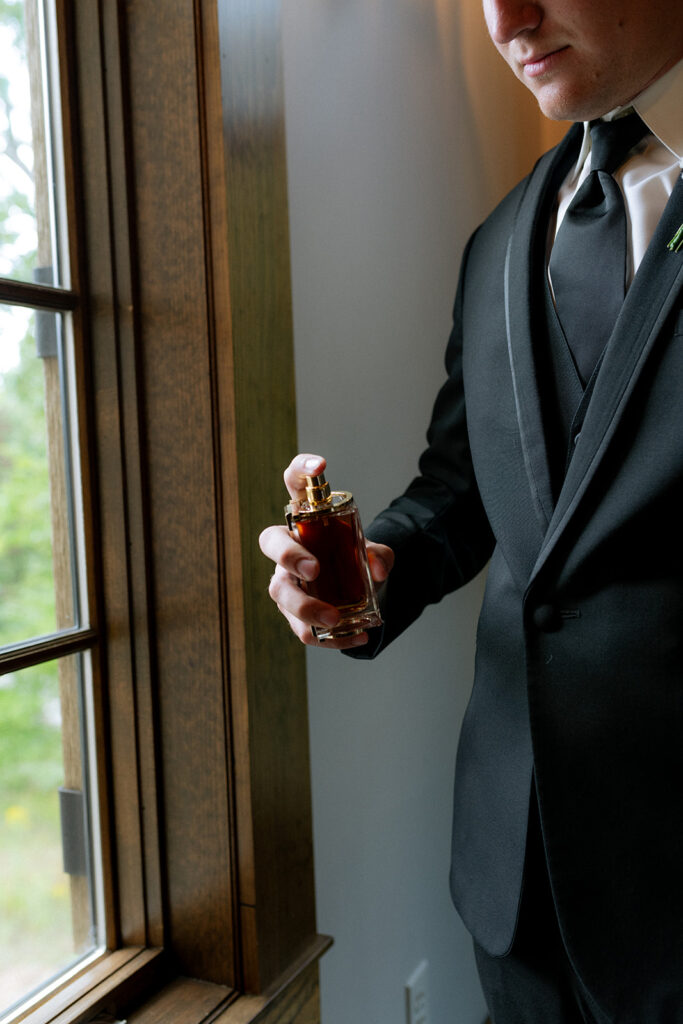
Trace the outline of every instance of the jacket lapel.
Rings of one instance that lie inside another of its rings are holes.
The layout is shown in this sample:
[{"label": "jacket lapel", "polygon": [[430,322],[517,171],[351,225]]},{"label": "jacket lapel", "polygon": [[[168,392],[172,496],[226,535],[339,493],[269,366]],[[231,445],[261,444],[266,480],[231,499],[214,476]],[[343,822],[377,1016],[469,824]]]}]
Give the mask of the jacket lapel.
[{"label": "jacket lapel", "polygon": [[607,346],[581,430],[581,438],[570,463],[532,578],[536,575],[552,550],[600,466],[604,454],[615,432],[655,341],[683,286],[683,252],[675,253],[668,250],[667,244],[683,221],[683,179],[679,179],[628,293],[611,338]]},{"label": "jacket lapel", "polygon": [[542,542],[553,514],[553,498],[547,445],[542,414],[540,387],[534,355],[533,338],[538,329],[538,316],[543,303],[542,290],[548,220],[558,188],[576,157],[582,134],[582,125],[574,125],[560,145],[540,159],[532,174],[520,203],[508,244],[505,267],[505,297],[507,346],[526,478],[530,492],[534,517],[538,528],[538,546],[527,569],[527,576]]}]

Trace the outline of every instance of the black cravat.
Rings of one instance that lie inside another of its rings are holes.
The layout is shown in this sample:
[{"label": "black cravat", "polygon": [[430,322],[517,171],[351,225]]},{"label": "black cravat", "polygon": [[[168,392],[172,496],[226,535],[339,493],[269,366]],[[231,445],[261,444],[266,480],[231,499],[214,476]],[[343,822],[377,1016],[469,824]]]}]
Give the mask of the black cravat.
[{"label": "black cravat", "polygon": [[626,289],[626,215],[623,195],[612,174],[648,129],[636,113],[615,120],[591,122],[591,171],[568,206],[553,246],[549,264],[556,309],[566,338],[583,382],[587,382],[611,333],[624,300]]}]

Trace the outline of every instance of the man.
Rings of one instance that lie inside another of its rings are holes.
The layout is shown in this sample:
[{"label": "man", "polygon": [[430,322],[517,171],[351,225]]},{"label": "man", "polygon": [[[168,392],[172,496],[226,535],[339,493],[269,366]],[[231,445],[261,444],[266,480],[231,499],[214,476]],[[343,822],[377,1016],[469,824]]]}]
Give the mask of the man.
[{"label": "man", "polygon": [[[380,586],[384,628],[353,639],[326,644],[375,657],[431,603],[467,581],[491,560],[478,632],[475,683],[460,740],[456,773],[451,888],[456,905],[474,938],[478,967],[494,1024],[681,1024],[683,1020],[683,538],[683,243],[683,4],[678,0],[483,0],[486,20],[494,44],[549,117],[577,121],[566,137],[498,207],[470,240],[463,258],[447,357],[448,378],[437,398],[419,476],[367,530],[373,576]],[[303,643],[316,644],[310,626],[333,624],[338,613],[307,596],[300,583],[317,575],[317,563],[279,526],[263,532],[261,548],[276,564],[270,593]],[[304,478],[325,466],[317,456],[297,456],[284,475],[291,495],[301,495]]]}]

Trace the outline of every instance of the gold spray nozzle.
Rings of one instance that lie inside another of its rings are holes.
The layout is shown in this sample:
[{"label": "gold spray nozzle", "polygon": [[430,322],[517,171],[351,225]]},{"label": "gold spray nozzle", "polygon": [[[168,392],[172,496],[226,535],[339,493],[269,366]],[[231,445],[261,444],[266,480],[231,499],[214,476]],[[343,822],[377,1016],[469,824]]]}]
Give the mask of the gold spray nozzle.
[{"label": "gold spray nozzle", "polygon": [[314,506],[319,505],[328,504],[331,499],[330,485],[326,480],[323,473],[316,476],[306,476],[306,493],[308,501]]}]

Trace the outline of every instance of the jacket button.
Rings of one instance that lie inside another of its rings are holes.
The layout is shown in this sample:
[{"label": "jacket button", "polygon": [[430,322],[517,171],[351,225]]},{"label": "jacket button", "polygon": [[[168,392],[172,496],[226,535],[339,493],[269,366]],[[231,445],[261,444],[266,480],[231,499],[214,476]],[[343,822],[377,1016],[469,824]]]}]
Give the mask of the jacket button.
[{"label": "jacket button", "polygon": [[552,632],[558,630],[561,626],[561,618],[557,611],[552,605],[546,604],[542,604],[535,609],[532,615],[532,620],[535,626],[540,630],[544,632]]}]

